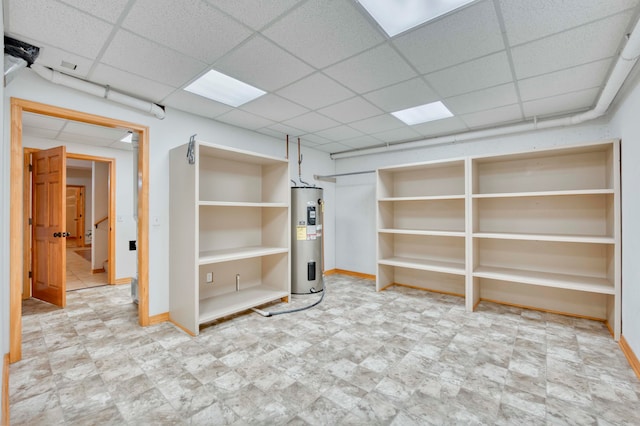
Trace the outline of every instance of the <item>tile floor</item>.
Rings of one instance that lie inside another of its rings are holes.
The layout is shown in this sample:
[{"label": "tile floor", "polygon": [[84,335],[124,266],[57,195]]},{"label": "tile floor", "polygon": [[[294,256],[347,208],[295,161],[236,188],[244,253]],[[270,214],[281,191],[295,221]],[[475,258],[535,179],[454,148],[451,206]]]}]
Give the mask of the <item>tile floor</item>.
[{"label": "tile floor", "polygon": [[108,281],[106,272],[92,274],[91,270],[91,262],[87,260],[81,255],[75,252],[79,249],[76,247],[67,247],[66,252],[66,285],[67,291],[76,290],[86,288],[106,285]]},{"label": "tile floor", "polygon": [[[142,329],[136,325],[137,307],[130,302],[129,286],[109,286],[70,292],[65,311],[31,299],[25,302],[23,324],[23,360],[10,366],[11,425],[155,424],[290,424],[294,425],[379,424],[406,425],[443,424],[640,424],[640,382],[602,323],[483,303],[475,313],[466,313],[461,298],[401,288],[375,293],[373,282],[342,276],[329,276],[326,299],[315,308],[303,312],[266,318],[250,312],[203,328],[199,337],[190,337],[167,322]],[[296,296],[294,304],[307,303],[315,296]]]}]

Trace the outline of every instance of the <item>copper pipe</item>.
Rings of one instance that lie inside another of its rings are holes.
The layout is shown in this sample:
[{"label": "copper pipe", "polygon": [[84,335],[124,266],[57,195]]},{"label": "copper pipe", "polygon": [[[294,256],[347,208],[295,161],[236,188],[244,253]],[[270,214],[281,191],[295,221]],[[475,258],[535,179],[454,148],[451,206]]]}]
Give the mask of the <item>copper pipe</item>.
[{"label": "copper pipe", "polygon": [[300,139],[299,136],[297,141],[298,143],[298,175],[300,178],[301,174],[301,169],[302,157],[300,149]]},{"label": "copper pipe", "polygon": [[286,138],[286,157],[285,157],[288,161],[289,157],[289,136],[287,133]]}]

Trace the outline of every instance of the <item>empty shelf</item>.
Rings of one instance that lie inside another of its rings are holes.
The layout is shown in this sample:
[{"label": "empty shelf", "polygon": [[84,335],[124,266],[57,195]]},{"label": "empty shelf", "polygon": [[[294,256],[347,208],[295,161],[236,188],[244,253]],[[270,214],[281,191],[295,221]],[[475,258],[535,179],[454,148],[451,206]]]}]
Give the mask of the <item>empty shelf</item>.
[{"label": "empty shelf", "polygon": [[391,257],[378,260],[378,264],[430,271],[463,275],[465,274],[465,267],[464,262],[458,262],[444,261],[429,259],[419,259],[400,257]]},{"label": "empty shelf", "polygon": [[288,290],[278,290],[265,285],[261,285],[234,292],[199,300],[199,324],[204,323],[239,312],[289,296]]},{"label": "empty shelf", "polygon": [[473,273],[474,277],[493,279],[512,282],[573,290],[590,292],[602,294],[615,294],[614,284],[605,278],[591,277],[565,274],[523,270],[497,267],[482,266],[476,268]]},{"label": "empty shelf", "polygon": [[275,247],[255,246],[253,247],[248,247],[232,249],[207,251],[199,253],[199,265],[203,265],[215,263],[245,259],[283,253],[287,253],[289,248]]}]

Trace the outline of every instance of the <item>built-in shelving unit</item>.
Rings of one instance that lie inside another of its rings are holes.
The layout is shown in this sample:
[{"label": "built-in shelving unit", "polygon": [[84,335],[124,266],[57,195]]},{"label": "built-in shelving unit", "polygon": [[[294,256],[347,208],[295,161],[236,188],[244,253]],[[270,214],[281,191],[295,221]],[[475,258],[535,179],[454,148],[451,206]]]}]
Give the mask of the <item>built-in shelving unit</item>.
[{"label": "built-in shelving unit", "polygon": [[287,299],[290,294],[290,251],[289,170],[287,160],[252,153],[202,142],[195,142],[195,164],[187,162],[187,144],[171,150],[170,265],[170,317],[173,322],[194,335],[199,333],[199,325],[279,299]]},{"label": "built-in shelving unit", "polygon": [[378,256],[377,289],[381,290],[391,285],[397,284],[460,295],[465,295],[465,160],[459,160],[386,168],[377,170],[378,194]]},{"label": "built-in shelving unit", "polygon": [[[621,278],[619,141],[607,141],[576,146],[497,156],[471,157],[460,160],[378,169],[378,290],[393,284],[408,285],[432,290],[464,294],[468,311],[474,310],[481,299],[604,320],[608,323],[617,341],[620,335],[620,316]],[[440,276],[434,281],[421,270],[448,275],[445,284]],[[463,277],[458,282],[450,276]]]}]

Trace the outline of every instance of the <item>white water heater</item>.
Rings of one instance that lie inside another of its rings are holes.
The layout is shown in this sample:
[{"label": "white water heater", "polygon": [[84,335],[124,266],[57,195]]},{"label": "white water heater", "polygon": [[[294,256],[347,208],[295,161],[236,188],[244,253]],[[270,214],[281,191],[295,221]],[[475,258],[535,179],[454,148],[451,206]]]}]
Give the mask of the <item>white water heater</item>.
[{"label": "white water heater", "polygon": [[309,187],[291,187],[292,247],[292,293],[297,294],[315,293],[323,290],[323,260],[322,244],[323,226],[322,222],[323,196],[323,188]]}]

